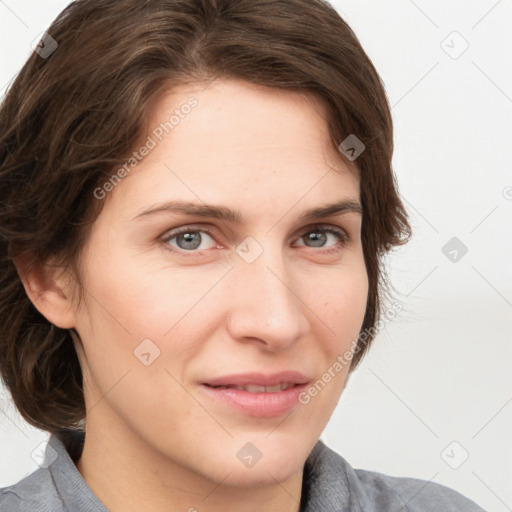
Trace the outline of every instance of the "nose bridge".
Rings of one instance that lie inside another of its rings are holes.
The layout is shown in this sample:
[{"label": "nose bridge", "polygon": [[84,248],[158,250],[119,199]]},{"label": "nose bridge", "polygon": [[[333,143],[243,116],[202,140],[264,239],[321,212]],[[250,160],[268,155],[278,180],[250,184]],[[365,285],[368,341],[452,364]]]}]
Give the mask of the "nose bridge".
[{"label": "nose bridge", "polygon": [[237,338],[247,337],[260,339],[270,345],[282,347],[296,340],[305,331],[306,321],[302,310],[303,306],[294,289],[293,277],[280,244],[272,243],[270,236],[263,243],[249,236],[237,248],[238,258],[235,265],[236,282],[231,310],[230,324],[231,334]]}]

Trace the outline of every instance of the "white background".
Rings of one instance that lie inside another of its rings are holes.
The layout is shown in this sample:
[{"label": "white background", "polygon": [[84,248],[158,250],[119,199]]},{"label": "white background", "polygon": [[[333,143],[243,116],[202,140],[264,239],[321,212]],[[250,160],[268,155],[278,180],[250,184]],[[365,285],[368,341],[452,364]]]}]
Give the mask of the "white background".
[{"label": "white background", "polygon": [[[355,466],[395,475],[418,477],[451,486],[492,512],[512,511],[512,388],[511,383],[512,275],[512,0],[392,0],[341,0],[333,4],[355,32],[385,82],[396,127],[394,164],[400,189],[410,213],[414,232],[412,242],[389,257],[390,276],[404,310],[382,329],[369,355],[351,378],[322,439]],[[30,44],[69,2],[0,0],[0,95],[31,52]],[[5,391],[0,389],[0,487],[11,485],[38,467],[30,453],[49,436],[20,420]],[[454,236],[469,249],[463,257],[459,249],[456,263],[443,254],[442,247]]]}]

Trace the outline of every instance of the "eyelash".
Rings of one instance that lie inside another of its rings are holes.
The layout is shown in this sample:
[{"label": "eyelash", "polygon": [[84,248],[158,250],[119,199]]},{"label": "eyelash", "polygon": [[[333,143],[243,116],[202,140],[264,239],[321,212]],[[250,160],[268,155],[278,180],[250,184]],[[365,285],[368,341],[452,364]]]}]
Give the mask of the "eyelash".
[{"label": "eyelash", "polygon": [[[339,240],[336,245],[326,250],[318,249],[318,252],[325,254],[329,254],[341,251],[346,245],[350,239],[346,231],[340,228],[336,228],[331,225],[316,225],[312,226],[308,226],[306,230],[302,231],[298,238],[302,238],[307,234],[313,232],[331,233],[337,236]],[[193,257],[207,250],[195,250],[187,251],[178,249],[171,247],[168,243],[182,234],[191,232],[193,233],[200,232],[208,234],[214,240],[214,236],[212,231],[209,227],[203,226],[186,226],[175,232],[168,233],[162,240],[166,250],[187,257]]]}]

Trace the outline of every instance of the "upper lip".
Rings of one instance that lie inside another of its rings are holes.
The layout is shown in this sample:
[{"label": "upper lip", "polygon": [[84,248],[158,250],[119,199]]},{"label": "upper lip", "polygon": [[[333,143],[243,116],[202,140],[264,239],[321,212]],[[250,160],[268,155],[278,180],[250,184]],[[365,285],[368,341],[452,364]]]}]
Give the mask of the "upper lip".
[{"label": "upper lip", "polygon": [[237,386],[244,386],[252,384],[254,385],[271,386],[283,383],[302,384],[308,383],[310,379],[300,372],[294,371],[283,371],[278,373],[268,374],[253,372],[249,373],[228,375],[209,379],[203,383],[212,386],[226,386],[230,385]]}]

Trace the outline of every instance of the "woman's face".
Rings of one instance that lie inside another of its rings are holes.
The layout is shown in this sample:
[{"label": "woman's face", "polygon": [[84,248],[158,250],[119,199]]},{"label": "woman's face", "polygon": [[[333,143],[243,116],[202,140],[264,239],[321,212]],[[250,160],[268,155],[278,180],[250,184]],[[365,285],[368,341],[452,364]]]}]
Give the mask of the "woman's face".
[{"label": "woman's face", "polygon": [[[148,151],[136,149],[140,162],[105,194],[103,210],[94,224],[83,253],[82,268],[85,302],[74,311],[75,325],[85,347],[80,353],[86,395],[88,435],[109,435],[145,455],[138,462],[160,468],[169,463],[218,482],[228,477],[233,486],[282,481],[299,472],[333,411],[346,381],[349,366],[334,365],[360,333],[369,289],[360,236],[362,216],[352,207],[316,218],[303,215],[308,211],[343,202],[360,203],[358,172],[345,166],[330,139],[323,109],[298,93],[258,87],[244,82],[220,79],[209,86],[183,86],[161,97],[151,108],[147,132],[142,141]],[[284,391],[254,387],[281,383],[295,386]],[[212,214],[214,208],[225,215],[221,220]],[[170,203],[188,203],[181,211]],[[307,390],[320,379],[316,393]],[[195,205],[197,213],[185,213]],[[228,388],[212,388],[222,383]]]}]

